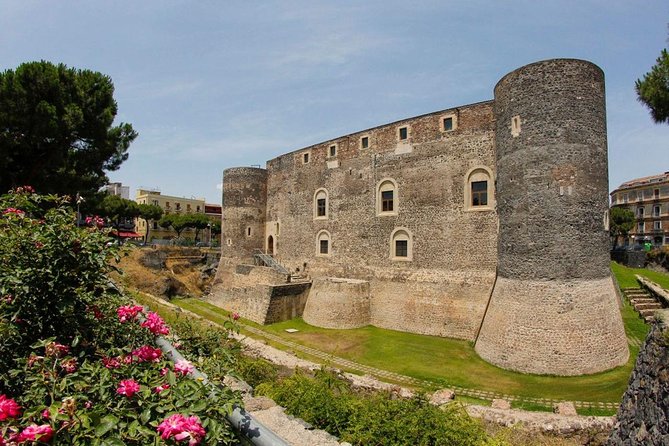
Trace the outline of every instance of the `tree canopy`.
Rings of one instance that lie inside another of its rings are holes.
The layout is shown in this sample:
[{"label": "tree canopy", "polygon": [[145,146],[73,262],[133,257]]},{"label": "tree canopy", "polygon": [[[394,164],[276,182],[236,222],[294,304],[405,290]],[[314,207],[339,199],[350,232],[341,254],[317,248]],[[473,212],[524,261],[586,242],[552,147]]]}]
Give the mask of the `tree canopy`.
[{"label": "tree canopy", "polygon": [[93,195],[108,181],[105,171],[114,171],[128,158],[127,149],[137,135],[130,124],[124,123],[114,126],[114,120],[117,114],[117,104],[113,98],[114,88],[110,77],[95,71],[74,69],[62,64],[56,65],[46,61],[23,63],[14,70],[0,71],[0,192],[24,185],[31,185],[41,193],[56,193],[74,196],[78,193],[86,197]]},{"label": "tree canopy", "polygon": [[133,219],[141,215],[139,205],[135,202],[116,195],[106,195],[99,206],[99,211],[100,215],[107,217],[113,222],[113,226],[118,229],[121,222]]},{"label": "tree canopy", "polygon": [[642,79],[637,80],[635,86],[639,101],[640,101],[650,108],[652,118],[657,123],[669,123],[669,54],[666,49],[663,49],[651,71],[645,74]]},{"label": "tree canopy", "polygon": [[613,238],[614,248],[619,236],[626,237],[631,229],[633,228],[636,220],[634,214],[631,210],[619,207],[614,207],[610,208],[609,221],[610,234]]},{"label": "tree canopy", "polygon": [[149,240],[150,224],[150,220],[159,220],[163,215],[163,210],[160,206],[151,204],[138,204],[139,212],[139,217],[145,220],[146,231],[145,233],[144,240],[145,244]]}]

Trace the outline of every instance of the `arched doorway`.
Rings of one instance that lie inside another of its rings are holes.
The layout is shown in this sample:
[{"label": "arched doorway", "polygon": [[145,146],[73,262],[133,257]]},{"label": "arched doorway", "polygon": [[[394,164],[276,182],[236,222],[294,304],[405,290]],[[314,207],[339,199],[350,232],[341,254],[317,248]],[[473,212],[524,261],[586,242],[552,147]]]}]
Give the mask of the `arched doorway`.
[{"label": "arched doorway", "polygon": [[270,235],[267,240],[267,254],[272,255],[274,254],[274,241],[273,236]]}]

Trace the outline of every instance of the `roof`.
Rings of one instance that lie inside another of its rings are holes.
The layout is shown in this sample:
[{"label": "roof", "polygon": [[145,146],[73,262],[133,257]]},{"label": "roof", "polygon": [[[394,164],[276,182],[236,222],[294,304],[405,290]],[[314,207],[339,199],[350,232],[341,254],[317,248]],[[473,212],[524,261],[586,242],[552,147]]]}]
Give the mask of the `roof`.
[{"label": "roof", "polygon": [[623,189],[629,189],[637,187],[660,183],[669,182],[669,172],[663,172],[665,173],[645,177],[637,178],[623,183],[611,193],[613,193]]}]

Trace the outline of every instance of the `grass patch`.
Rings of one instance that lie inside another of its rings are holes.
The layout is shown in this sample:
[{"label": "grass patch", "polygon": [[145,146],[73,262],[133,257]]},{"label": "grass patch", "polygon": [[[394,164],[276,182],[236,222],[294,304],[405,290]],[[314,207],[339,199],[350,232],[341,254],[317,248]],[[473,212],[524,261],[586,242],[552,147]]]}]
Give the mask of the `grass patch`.
[{"label": "grass patch", "polygon": [[[306,324],[300,317],[292,320],[278,323],[263,327],[253,323],[249,324],[281,338],[305,345],[363,364],[417,378],[431,381],[442,387],[456,386],[479,389],[525,397],[546,398],[560,400],[618,402],[627,385],[627,381],[633,366],[634,356],[625,365],[603,373],[574,377],[543,376],[524,374],[501,369],[482,360],[476,353],[471,342],[388,330],[370,326],[347,330],[324,329]],[[198,299],[184,299],[173,302],[217,323],[226,319],[228,313],[213,305]],[[296,328],[298,332],[290,334],[285,332],[285,328]]]},{"label": "grass patch", "polygon": [[584,416],[612,416],[616,414],[617,410],[606,409],[600,408],[590,407],[588,408],[577,408],[577,414]]}]

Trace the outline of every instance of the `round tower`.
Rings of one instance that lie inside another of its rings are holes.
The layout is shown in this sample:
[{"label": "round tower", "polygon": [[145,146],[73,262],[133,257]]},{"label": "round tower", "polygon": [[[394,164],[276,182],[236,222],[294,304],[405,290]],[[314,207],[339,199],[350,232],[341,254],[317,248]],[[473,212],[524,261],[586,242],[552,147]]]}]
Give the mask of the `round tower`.
[{"label": "round tower", "polygon": [[495,87],[496,149],[497,176],[496,198],[499,221],[498,254],[498,276],[475,347],[480,356],[499,367],[530,373],[568,375],[594,373],[624,364],[628,358],[628,348],[609,265],[607,150],[604,74],[600,68],[588,61],[560,59],[534,63],[518,69],[503,77]]},{"label": "round tower", "polygon": [[254,251],[259,250],[264,251],[265,217],[266,213],[267,187],[267,170],[259,168],[242,167],[225,169],[223,173],[222,236],[222,257],[232,258],[245,263],[252,262]]}]

